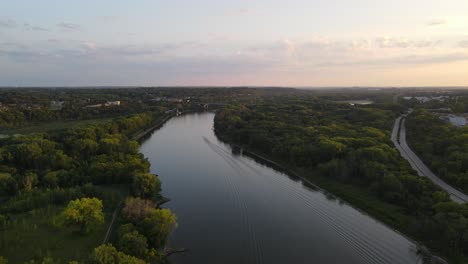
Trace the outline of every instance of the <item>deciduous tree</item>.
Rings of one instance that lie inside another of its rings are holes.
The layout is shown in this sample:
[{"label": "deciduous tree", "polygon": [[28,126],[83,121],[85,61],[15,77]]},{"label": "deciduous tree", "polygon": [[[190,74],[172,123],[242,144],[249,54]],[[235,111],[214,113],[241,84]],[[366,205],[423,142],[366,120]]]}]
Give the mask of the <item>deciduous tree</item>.
[{"label": "deciduous tree", "polygon": [[103,207],[102,201],[96,198],[82,198],[71,201],[62,213],[62,217],[64,218],[66,224],[71,225],[79,225],[81,232],[86,233],[95,225],[103,224],[104,220]]}]

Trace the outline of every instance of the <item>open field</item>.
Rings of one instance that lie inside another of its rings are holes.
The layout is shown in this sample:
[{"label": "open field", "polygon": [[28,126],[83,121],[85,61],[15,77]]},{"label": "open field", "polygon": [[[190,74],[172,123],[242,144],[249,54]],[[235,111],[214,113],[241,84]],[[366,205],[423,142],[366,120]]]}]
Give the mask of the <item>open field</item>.
[{"label": "open field", "polygon": [[[57,217],[64,208],[64,206],[51,205],[47,207],[35,209],[31,211],[23,213],[10,215],[10,220],[5,229],[0,231],[0,256],[6,257],[10,263],[21,263],[36,258],[41,259],[49,256],[56,260],[67,262],[71,260],[85,260],[96,246],[101,244],[111,221],[116,204],[113,201],[104,205],[105,222],[101,225],[97,226],[89,233],[85,235],[80,234],[76,227],[67,227],[59,226]],[[128,187],[124,185],[110,185],[108,186],[99,186],[103,193],[106,192],[115,195],[114,199],[116,203],[122,200],[128,193]]]},{"label": "open field", "polygon": [[102,124],[108,122],[112,120],[112,118],[105,118],[101,119],[78,120],[74,121],[60,121],[48,122],[33,124],[26,126],[19,127],[13,128],[0,128],[0,135],[28,134],[35,133],[39,133],[56,130],[66,129],[73,128],[82,127],[90,125],[95,125]]},{"label": "open field", "polygon": [[60,227],[54,226],[54,220],[64,207],[51,206],[46,208],[38,209],[22,214],[12,216],[11,222],[6,229],[1,232],[0,241],[0,254],[6,257],[10,263],[22,263],[34,258],[42,258],[48,256],[64,261],[75,260],[84,260],[90,253],[93,249],[101,243],[107,229],[108,224],[111,218],[111,210],[105,211],[105,223],[97,227],[87,235],[79,235],[76,228]]}]

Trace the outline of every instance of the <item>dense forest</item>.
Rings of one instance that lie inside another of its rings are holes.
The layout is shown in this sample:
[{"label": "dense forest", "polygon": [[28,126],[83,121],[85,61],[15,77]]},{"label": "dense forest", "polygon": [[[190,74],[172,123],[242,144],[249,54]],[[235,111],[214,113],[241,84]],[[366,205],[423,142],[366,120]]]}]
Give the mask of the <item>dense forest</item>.
[{"label": "dense forest", "polygon": [[468,240],[466,236],[468,229],[468,205],[460,205],[450,201],[448,195],[425,178],[418,177],[390,142],[390,130],[396,117],[402,113],[404,109],[392,104],[377,104],[366,106],[354,106],[332,102],[311,97],[274,97],[254,105],[238,104],[227,107],[215,115],[215,132],[223,140],[277,161],[330,191],[364,209],[383,221],[410,235],[441,254],[452,257],[455,262],[462,262],[462,256],[468,254]]},{"label": "dense forest", "polygon": [[[222,89],[208,88],[199,88],[195,89],[185,88],[138,88],[133,88],[21,88],[0,88],[0,130],[7,128],[14,128],[20,126],[27,126],[37,123],[55,121],[80,120],[92,119],[113,118],[128,115],[136,114],[147,111],[163,111],[177,107],[181,109],[197,109],[198,104],[214,102],[221,103],[238,100],[247,101],[256,96],[271,93],[268,91],[243,88]],[[120,102],[117,106],[108,102]],[[286,93],[282,89],[279,93]]]},{"label": "dense forest", "polygon": [[429,112],[422,109],[416,111],[409,115],[406,122],[408,139],[410,145],[429,167],[440,177],[452,185],[458,188],[465,193],[468,193],[468,127],[457,127],[441,119]]},{"label": "dense forest", "polygon": [[[145,127],[149,126],[165,114],[157,112],[146,112],[140,114],[119,118],[104,125],[56,131],[54,133],[25,135],[5,138],[0,140],[0,228],[3,234],[0,240],[0,254],[13,263],[21,263],[32,258],[31,263],[65,263],[69,261],[76,261],[94,263],[108,263],[112,259],[118,263],[165,263],[164,247],[168,234],[176,225],[176,217],[167,209],[161,209],[160,183],[156,175],[149,174],[149,163],[139,151],[139,143],[130,139],[131,135]],[[105,230],[110,222],[111,212],[122,205],[122,212],[117,221],[116,234],[109,239],[112,244],[99,245],[103,238],[101,230]],[[33,246],[29,237],[43,229],[56,234],[42,244],[39,236]],[[73,245],[69,235],[90,244]],[[34,222],[45,214],[48,220]],[[27,235],[28,230],[23,230],[33,224],[31,234]],[[63,240],[54,240],[53,237],[63,237]]]},{"label": "dense forest", "polygon": [[[166,263],[171,250],[166,245],[167,236],[177,225],[177,218],[170,210],[159,208],[166,199],[160,195],[161,185],[157,176],[149,173],[149,163],[139,152],[139,143],[133,140],[155,124],[170,117],[175,109],[185,112],[206,110],[205,105],[210,104],[225,108],[216,112],[215,131],[220,139],[275,161],[413,238],[456,263],[463,263],[468,252],[468,206],[451,202],[447,194],[426,179],[417,176],[406,161],[402,159],[390,140],[390,130],[395,119],[410,107],[417,109],[407,119],[409,143],[428,165],[447,181],[464,191],[468,190],[465,128],[456,128],[440,120],[424,109],[448,109],[455,113],[465,111],[468,104],[462,91],[453,91],[445,101],[433,100],[423,104],[414,99],[403,100],[401,94],[415,96],[420,93],[411,90],[335,89],[306,90],[271,88],[108,88],[92,89],[74,88],[0,89],[0,249],[0,263],[92,263]],[[113,220],[114,212],[118,212],[108,237],[107,230]],[[373,104],[361,105],[353,101],[365,100]],[[38,245],[30,241],[44,241]],[[434,95],[447,95],[445,91]],[[118,105],[107,103],[119,101]]]},{"label": "dense forest", "polygon": [[[379,102],[391,101],[392,90],[386,91],[350,90],[337,89],[332,91],[326,90],[304,90],[280,88],[245,88],[241,87],[235,88],[174,88],[150,88],[140,87],[126,88],[0,88],[0,132],[6,128],[12,128],[44,122],[57,121],[113,118],[125,115],[135,114],[147,111],[162,111],[171,109],[175,107],[191,111],[200,110],[199,104],[214,103],[254,103],[259,99],[272,96],[308,95],[312,94],[323,99],[336,100],[347,100],[364,98]],[[119,101],[120,105],[106,105],[106,102],[114,102]]]}]

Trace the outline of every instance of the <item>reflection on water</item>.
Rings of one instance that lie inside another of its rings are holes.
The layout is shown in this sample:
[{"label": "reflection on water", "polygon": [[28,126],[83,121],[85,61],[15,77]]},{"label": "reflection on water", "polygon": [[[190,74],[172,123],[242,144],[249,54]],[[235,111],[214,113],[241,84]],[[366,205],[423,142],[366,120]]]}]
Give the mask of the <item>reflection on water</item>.
[{"label": "reflection on water", "polygon": [[167,206],[178,215],[179,228],[171,235],[170,246],[190,248],[189,252],[171,257],[172,263],[273,263],[348,263],[419,263],[415,246],[411,241],[332,196],[328,196],[312,185],[301,182],[297,177],[285,175],[279,168],[259,163],[238,149],[232,149],[218,140],[213,132],[213,113],[185,115],[171,119],[158,131],[154,133],[143,144],[141,150],[152,164],[152,172],[160,175],[163,185],[163,194],[172,200]]}]

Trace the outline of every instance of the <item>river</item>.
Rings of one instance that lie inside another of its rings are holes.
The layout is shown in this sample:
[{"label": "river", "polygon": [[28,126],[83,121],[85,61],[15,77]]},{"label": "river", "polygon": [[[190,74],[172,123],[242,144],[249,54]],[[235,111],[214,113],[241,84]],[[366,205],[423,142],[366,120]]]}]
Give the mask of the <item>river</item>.
[{"label": "river", "polygon": [[172,118],[159,130],[155,132],[142,144],[141,151],[151,161],[151,172],[161,176],[163,195],[172,199],[165,206],[171,209],[178,217],[178,228],[171,234],[169,246],[189,248],[189,252],[171,256],[171,263],[237,264],[242,263],[291,263],[295,264],[310,263],[319,264],[340,263],[353,264],[376,263],[419,263],[415,245],[405,237],[343,202],[269,167],[263,165],[246,156],[232,154],[231,148],[217,139],[213,130],[214,113],[197,113]]}]

